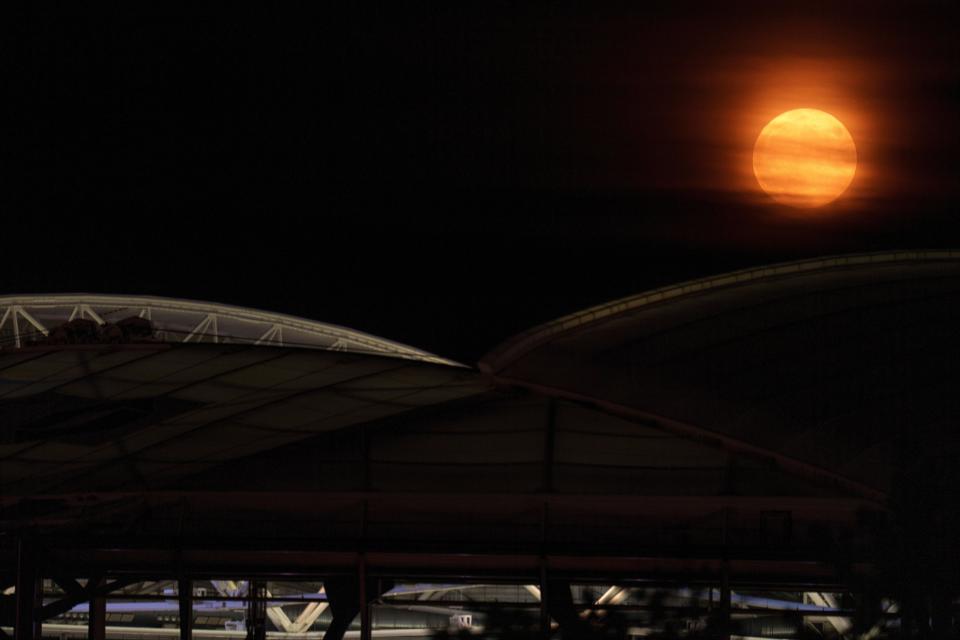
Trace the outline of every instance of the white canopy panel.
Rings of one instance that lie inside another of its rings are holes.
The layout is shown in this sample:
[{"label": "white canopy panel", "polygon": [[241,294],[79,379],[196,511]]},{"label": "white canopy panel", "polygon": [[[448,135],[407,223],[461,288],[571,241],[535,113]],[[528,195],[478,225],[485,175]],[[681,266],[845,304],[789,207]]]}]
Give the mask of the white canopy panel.
[{"label": "white canopy panel", "polygon": [[101,328],[132,318],[149,320],[152,332],[149,341],[186,343],[193,342],[259,345],[281,347],[285,346],[380,355],[453,366],[459,364],[418,349],[344,327],[281,314],[222,304],[151,296],[81,294],[0,295],[0,347],[17,349],[39,343],[57,343],[59,337],[50,333],[75,319],[91,321]]}]

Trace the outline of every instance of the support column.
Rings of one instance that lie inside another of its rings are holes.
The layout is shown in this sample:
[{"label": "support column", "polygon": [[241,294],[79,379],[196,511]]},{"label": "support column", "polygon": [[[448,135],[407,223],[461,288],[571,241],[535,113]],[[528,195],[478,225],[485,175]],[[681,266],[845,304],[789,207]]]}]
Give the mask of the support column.
[{"label": "support column", "polygon": [[265,640],[266,636],[266,583],[261,580],[249,580],[249,593],[250,599],[248,603],[248,608],[246,626],[246,634],[247,640]]},{"label": "support column", "polygon": [[573,600],[570,582],[566,580],[548,580],[548,598],[546,599],[548,615],[546,622],[548,626],[548,632],[552,631],[551,622],[557,622],[562,635],[575,638],[588,635],[582,628],[582,621]]},{"label": "support column", "polygon": [[729,562],[730,528],[731,512],[730,508],[723,508],[723,526],[722,530],[723,542],[723,560],[721,566],[718,626],[718,636],[720,640],[730,640],[731,630],[731,595]]},{"label": "support column", "polygon": [[721,583],[719,609],[719,636],[720,640],[729,640],[731,633],[731,592],[728,563],[724,562],[721,575]]},{"label": "support column", "polygon": [[178,583],[179,620],[180,640],[191,640],[192,636],[193,614],[193,598],[192,581],[187,578],[179,578]]},{"label": "support column", "polygon": [[[89,603],[88,630],[88,636],[89,640],[105,640],[106,636],[105,632],[106,624],[106,595],[93,595]],[[88,585],[88,590],[95,594],[104,583],[104,579],[91,579],[92,585]]]},{"label": "support column", "polygon": [[355,576],[331,576],[324,579],[324,587],[332,615],[332,619],[324,635],[323,640],[341,640],[360,610],[360,606],[358,598],[360,592],[357,586]]},{"label": "support column", "polygon": [[553,399],[547,399],[547,412],[545,428],[543,459],[543,472],[542,489],[544,493],[552,493],[554,490],[554,467],[556,431],[556,401]]},{"label": "support column", "polygon": [[31,541],[21,538],[18,547],[18,557],[16,583],[15,640],[41,640],[41,631],[40,610],[42,606],[42,579],[39,575],[37,563],[37,550]]},{"label": "support column", "polygon": [[351,575],[330,576],[324,579],[324,588],[332,615],[332,620],[324,635],[323,640],[341,640],[359,613],[361,625],[361,637],[369,639],[372,634],[372,619],[368,604],[393,588],[394,584],[392,580],[379,580],[374,584],[370,584],[367,574],[365,562],[362,558],[358,561],[358,570]]},{"label": "support column", "polygon": [[539,624],[541,640],[549,640],[551,633],[549,607],[550,589],[547,578],[546,563],[545,558],[541,557],[540,562],[540,585],[539,583],[540,595]]},{"label": "support column", "polygon": [[361,629],[360,640],[371,640],[372,636],[372,628],[370,612],[370,593],[367,584],[367,575],[365,557],[361,553],[358,564],[358,578],[359,588],[358,593],[360,601],[360,613]]}]

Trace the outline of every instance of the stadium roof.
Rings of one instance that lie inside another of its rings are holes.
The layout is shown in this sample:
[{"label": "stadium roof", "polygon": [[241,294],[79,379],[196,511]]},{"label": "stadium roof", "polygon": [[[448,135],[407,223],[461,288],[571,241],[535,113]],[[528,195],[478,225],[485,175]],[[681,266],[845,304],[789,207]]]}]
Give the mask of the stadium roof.
[{"label": "stadium roof", "polygon": [[480,367],[502,384],[515,384],[560,397],[589,402],[620,415],[651,420],[697,438],[713,439],[731,447],[768,455],[779,463],[852,483],[867,493],[889,490],[905,444],[942,446],[951,440],[960,411],[955,392],[955,366],[960,340],[960,251],[907,251],[830,257],[745,270],[666,287],[589,309],[534,328],[504,343],[481,360]]},{"label": "stadium roof", "polygon": [[450,365],[458,364],[409,346],[344,327],[282,314],[216,303],[148,296],[107,295],[79,293],[0,296],[0,346],[19,348],[34,342],[49,342],[51,329],[77,319],[87,320],[103,326],[133,317],[149,320],[153,326],[152,341],[178,343],[201,342],[307,348],[380,355]]},{"label": "stadium roof", "polygon": [[[320,545],[313,570],[356,563],[351,546],[362,531],[372,567],[423,567],[429,553],[438,572],[484,571],[513,572],[521,560],[534,569],[548,547],[553,565],[586,576],[608,555],[607,572],[641,570],[620,560],[641,550],[655,559],[675,548],[699,548],[683,570],[700,567],[723,547],[746,564],[732,568],[742,576],[832,581],[831,567],[807,564],[836,532],[856,527],[863,510],[882,509],[903,438],[935,433],[941,450],[959,412],[951,369],[960,338],[960,253],[933,252],[849,256],[749,270],[660,290],[570,316],[512,339],[481,362],[482,372],[343,328],[232,307],[149,298],[70,296],[4,298],[0,328],[8,346],[0,351],[0,405],[4,437],[0,444],[0,526],[5,532],[34,528],[56,537],[56,560],[69,567],[88,556],[81,544],[101,549],[103,565],[162,572],[178,550],[156,541],[169,537],[245,548],[243,558],[197,546],[187,558],[195,570],[279,565],[275,556],[249,554],[266,540],[278,551]],[[757,568],[759,553],[787,560]],[[10,333],[13,321],[34,329],[18,336]],[[166,549],[161,557],[147,554],[150,544]],[[793,524],[775,521],[785,509]]]},{"label": "stadium roof", "polygon": [[3,438],[0,442],[0,484],[7,495],[33,495],[49,491],[128,487],[153,488],[212,466],[305,439],[319,431],[336,429],[484,390],[472,371],[456,363],[404,345],[342,327],[272,313],[217,304],[151,297],[72,294],[0,297],[0,404],[3,408]]}]

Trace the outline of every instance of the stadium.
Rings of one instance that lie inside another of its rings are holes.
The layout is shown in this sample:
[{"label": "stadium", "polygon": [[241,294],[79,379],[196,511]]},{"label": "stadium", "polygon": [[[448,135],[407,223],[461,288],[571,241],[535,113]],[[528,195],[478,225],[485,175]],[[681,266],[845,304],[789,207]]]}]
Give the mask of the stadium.
[{"label": "stadium", "polygon": [[[530,622],[542,637],[578,637],[615,619],[624,638],[662,634],[789,638],[805,633],[842,638],[853,629],[879,568],[880,532],[914,459],[956,459],[958,401],[956,371],[960,306],[960,251],[916,251],[839,256],[754,268],[665,287],[565,316],[506,340],[473,365],[335,325],[221,304],[140,296],[77,294],[0,296],[0,559],[0,629],[20,640],[43,638],[397,638],[484,633],[508,612]],[[875,634],[898,625],[898,603],[882,599]]]}]

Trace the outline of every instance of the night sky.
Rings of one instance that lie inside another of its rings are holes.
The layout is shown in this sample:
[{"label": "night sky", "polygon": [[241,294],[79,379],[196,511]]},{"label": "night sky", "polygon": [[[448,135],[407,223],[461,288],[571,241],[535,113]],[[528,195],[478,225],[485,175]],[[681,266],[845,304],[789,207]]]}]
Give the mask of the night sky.
[{"label": "night sky", "polygon": [[[312,4],[310,12],[225,10],[171,14],[132,6],[24,14],[7,63],[7,148],[17,163],[7,182],[3,293],[66,292],[140,293],[210,300],[269,309],[350,326],[469,362],[515,332],[575,310],[672,282],[765,263],[836,253],[907,248],[959,248],[960,13],[955,2],[551,3]],[[764,124],[780,112],[801,107],[823,108],[844,121],[857,144],[859,170],[849,191],[832,205],[804,212],[776,204],[759,190],[750,172],[751,147]]]}]

